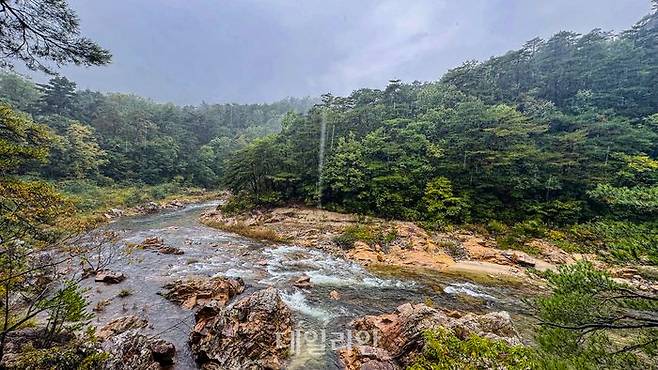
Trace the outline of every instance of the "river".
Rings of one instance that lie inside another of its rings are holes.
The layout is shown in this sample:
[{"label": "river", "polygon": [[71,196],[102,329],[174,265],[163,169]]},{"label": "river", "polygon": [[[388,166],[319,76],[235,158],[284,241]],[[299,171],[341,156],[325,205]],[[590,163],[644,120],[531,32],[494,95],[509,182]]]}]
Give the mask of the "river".
[{"label": "river", "polygon": [[[332,341],[348,335],[347,323],[358,316],[390,312],[403,303],[431,302],[438,307],[483,312],[507,309],[515,319],[522,319],[517,293],[513,288],[481,286],[465,280],[445,276],[435,276],[431,281],[387,276],[371,272],[356,263],[337,258],[319,250],[283,245],[264,244],[202,225],[197,221],[200,214],[217,206],[216,201],[188,206],[178,210],[159,214],[119,219],[106,227],[121,234],[116,248],[124,249],[127,243],[141,243],[146,237],[158,236],[167,244],[183,250],[184,255],[162,255],[152,251],[137,249],[114,259],[110,268],[124,273],[128,278],[119,284],[105,285],[89,279],[82,282],[89,290],[89,297],[92,307],[102,300],[111,302],[101,311],[96,313],[93,323],[99,327],[116,317],[132,314],[147,318],[149,322],[146,334],[157,334],[175,344],[177,351],[175,369],[196,369],[195,363],[186,341],[194,321],[192,312],[168,301],[158,295],[164,284],[179,278],[194,276],[220,276],[241,277],[248,286],[243,295],[268,286],[275,286],[281,290],[284,301],[293,310],[295,318],[294,346],[288,369],[337,368],[336,359],[331,347]],[[313,288],[300,290],[292,286],[291,280],[304,274],[310,276]],[[329,296],[334,289],[341,297],[333,301]],[[133,293],[123,298],[117,295],[124,289]]]}]

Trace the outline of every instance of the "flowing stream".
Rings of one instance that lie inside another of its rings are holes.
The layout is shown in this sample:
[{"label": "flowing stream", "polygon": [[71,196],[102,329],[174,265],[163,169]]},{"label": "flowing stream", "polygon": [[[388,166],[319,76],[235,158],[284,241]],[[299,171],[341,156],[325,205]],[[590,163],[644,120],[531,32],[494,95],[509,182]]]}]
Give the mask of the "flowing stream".
[{"label": "flowing stream", "polygon": [[[261,243],[204,226],[197,221],[201,213],[217,206],[217,202],[208,202],[161,214],[121,219],[109,225],[109,229],[122,232],[117,248],[123,248],[128,243],[141,243],[146,237],[158,236],[167,244],[184,250],[184,255],[162,255],[152,251],[137,249],[114,260],[111,269],[123,272],[128,278],[119,284],[105,285],[88,279],[83,282],[89,289],[89,300],[93,305],[105,299],[110,303],[94,317],[94,324],[100,326],[117,317],[132,314],[148,318],[147,334],[157,334],[175,344],[177,352],[175,369],[195,369],[196,365],[187,344],[187,338],[194,321],[192,312],[168,301],[157,294],[167,282],[190,276],[222,276],[241,277],[247,285],[244,295],[268,286],[277,286],[282,292],[282,298],[294,312],[295,320],[294,345],[288,369],[337,368],[332,342],[348,336],[347,322],[362,315],[390,312],[403,303],[433,302],[434,306],[480,312],[508,310],[515,319],[523,317],[519,313],[519,301],[513,288],[487,287],[449,277],[438,277],[429,282],[383,276],[371,272],[352,262],[340,259],[318,250],[285,245],[279,246]],[[292,286],[291,280],[305,274],[310,276],[313,288],[301,289]],[[340,294],[339,300],[332,300],[329,293],[334,290]],[[133,294],[119,298],[119,292],[128,289]]]}]

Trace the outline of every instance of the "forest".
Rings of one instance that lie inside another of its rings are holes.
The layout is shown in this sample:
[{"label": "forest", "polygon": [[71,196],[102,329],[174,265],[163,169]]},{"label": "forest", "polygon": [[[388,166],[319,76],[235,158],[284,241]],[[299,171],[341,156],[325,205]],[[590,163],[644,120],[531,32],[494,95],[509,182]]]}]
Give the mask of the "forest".
[{"label": "forest", "polygon": [[[658,6],[629,29],[615,34],[597,28],[588,33],[560,32],[547,39],[534,38],[517,49],[484,61],[468,61],[433,81],[404,82],[393,78],[384,89],[361,88],[347,96],[293,97],[271,103],[175,105],[128,94],[80,90],[74,81],[54,73],[41,57],[60,65],[105,65],[112,55],[89,39],[79,38],[77,19],[64,2],[45,0],[42,6],[56,6],[43,23],[35,15],[12,22],[10,12],[18,7],[10,0],[0,2],[0,52],[0,168],[0,342],[0,368],[9,336],[45,317],[49,345],[67,328],[77,332],[80,341],[51,357],[47,347],[14,368],[34,362],[34,369],[102,368],[107,354],[80,350],[93,334],[79,335],[91,320],[82,289],[49,269],[59,263],[40,264],[34,256],[74,243],[100,223],[82,216],[98,216],[111,207],[131,207],[191,191],[208,194],[226,190],[233,196],[216,210],[229,215],[257,213],[281,207],[317,209],[391,221],[410,221],[429,234],[465,230],[492,238],[499,248],[538,257],[541,252],[528,241],[540,239],[573,256],[595,255],[601,265],[580,258],[553,271],[528,271],[532,277],[543,282],[543,292],[525,302],[538,323],[532,346],[511,346],[474,335],[463,340],[446,330],[422,332],[423,348],[409,369],[506,368],[513,369],[652,368],[658,352],[658,300],[654,292],[624,285],[598,266],[633,269],[644,265],[642,279],[657,280],[658,257]],[[339,249],[350,250],[357,241],[386,239],[356,226],[334,240]],[[51,75],[48,81],[40,84],[11,70],[8,58]],[[28,7],[20,11],[38,13],[42,8]],[[58,276],[41,285],[42,275]]]},{"label": "forest", "polygon": [[[658,172],[658,96],[655,88],[658,77],[658,15],[654,13],[639,21],[633,28],[617,35],[595,30],[583,36],[563,31],[546,40],[532,39],[521,48],[480,63],[471,61],[446,73],[438,82],[406,84],[393,79],[385,90],[361,89],[344,98],[327,95],[306,114],[290,113],[283,119],[281,131],[253,141],[227,161],[223,181],[234,192],[248,194],[255,205],[273,205],[280,202],[299,201],[341,211],[369,214],[387,218],[422,221],[430,227],[469,223],[484,224],[492,231],[507,234],[506,243],[515,244],[527,234],[547,235],[549,229],[561,230],[551,235],[566,248],[583,251],[596,250],[612,259],[629,262],[648,261],[658,264]],[[320,141],[326,142],[326,150],[320,158]]]}]

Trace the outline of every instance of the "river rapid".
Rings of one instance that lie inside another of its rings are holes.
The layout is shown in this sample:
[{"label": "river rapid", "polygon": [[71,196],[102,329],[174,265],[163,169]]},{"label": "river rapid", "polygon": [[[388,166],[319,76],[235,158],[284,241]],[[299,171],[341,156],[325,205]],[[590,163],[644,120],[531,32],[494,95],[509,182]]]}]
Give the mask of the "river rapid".
[{"label": "river rapid", "polygon": [[[337,360],[332,349],[333,342],[347,339],[351,334],[346,325],[357,316],[390,312],[403,303],[431,303],[436,307],[481,312],[504,310],[510,312],[515,320],[524,321],[517,291],[511,287],[488,287],[454,277],[434,276],[431,283],[424,279],[386,275],[369,271],[357,264],[328,254],[319,250],[286,245],[276,245],[261,243],[205,226],[198,222],[200,214],[217,206],[218,202],[207,202],[164,213],[120,219],[105,227],[120,233],[120,239],[114,248],[125,250],[128,243],[141,243],[145,238],[156,236],[168,244],[184,251],[183,255],[163,255],[153,251],[137,249],[120,255],[113,260],[110,269],[124,273],[128,279],[116,285],[105,285],[86,278],[82,284],[89,288],[89,300],[93,308],[100,300],[109,302],[102,311],[96,313],[93,323],[98,327],[117,317],[134,314],[148,319],[147,335],[155,334],[175,344],[177,351],[175,369],[193,369],[197,368],[187,343],[188,336],[194,323],[193,312],[168,301],[158,295],[163,285],[176,279],[194,276],[226,276],[243,278],[247,287],[242,296],[269,286],[280,288],[284,300],[294,313],[295,327],[292,351],[288,369],[337,369]],[[292,280],[303,275],[310,276],[312,288],[304,289],[293,287]],[[341,298],[335,300],[330,298],[330,292],[335,290]],[[132,293],[124,298],[118,294],[125,289]]]}]

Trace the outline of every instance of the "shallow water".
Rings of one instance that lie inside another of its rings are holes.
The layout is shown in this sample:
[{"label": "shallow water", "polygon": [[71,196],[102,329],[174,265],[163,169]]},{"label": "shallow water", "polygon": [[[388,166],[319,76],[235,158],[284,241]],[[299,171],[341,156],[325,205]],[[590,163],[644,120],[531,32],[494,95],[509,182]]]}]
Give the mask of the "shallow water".
[{"label": "shallow water", "polygon": [[[390,312],[403,303],[431,302],[438,307],[484,312],[503,309],[511,312],[515,319],[522,319],[517,293],[513,288],[487,287],[452,277],[435,276],[431,284],[409,278],[390,277],[370,272],[359,265],[330,255],[318,250],[285,245],[279,246],[261,243],[204,226],[197,221],[201,213],[217,206],[216,202],[208,202],[161,214],[122,219],[109,225],[109,229],[122,232],[117,248],[124,248],[127,242],[138,243],[149,237],[156,236],[164,240],[165,244],[177,247],[184,251],[183,255],[162,255],[152,251],[135,250],[114,260],[110,268],[125,273],[128,279],[117,285],[104,285],[87,278],[82,284],[90,288],[89,298],[93,306],[102,299],[111,301],[103,311],[96,313],[95,323],[98,327],[118,316],[133,314],[148,318],[147,334],[157,334],[175,344],[177,352],[175,369],[192,369],[196,367],[186,341],[194,321],[192,312],[168,301],[157,294],[167,282],[186,276],[222,276],[241,277],[247,285],[244,295],[271,285],[282,290],[282,298],[295,314],[295,325],[293,349],[288,369],[337,368],[336,359],[332,349],[338,342],[345,344],[352,333],[347,330],[347,323],[358,316]],[[293,287],[290,281],[305,274],[310,276],[313,288],[305,290]],[[341,295],[339,300],[330,299],[329,294],[333,289]],[[117,296],[125,288],[133,293],[123,298]]]}]

